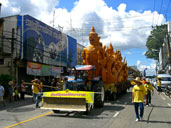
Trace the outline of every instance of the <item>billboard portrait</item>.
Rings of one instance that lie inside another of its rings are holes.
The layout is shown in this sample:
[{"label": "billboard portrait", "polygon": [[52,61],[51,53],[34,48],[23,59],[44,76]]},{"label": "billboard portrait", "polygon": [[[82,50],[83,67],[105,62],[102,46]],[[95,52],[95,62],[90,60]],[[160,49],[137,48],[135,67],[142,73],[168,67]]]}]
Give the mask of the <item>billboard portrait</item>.
[{"label": "billboard portrait", "polygon": [[55,29],[32,17],[28,15],[24,15],[23,18],[23,42],[24,47],[23,51],[24,55],[24,59],[34,62],[47,64],[54,65],[67,66],[67,48],[68,40],[67,35],[66,35]]}]

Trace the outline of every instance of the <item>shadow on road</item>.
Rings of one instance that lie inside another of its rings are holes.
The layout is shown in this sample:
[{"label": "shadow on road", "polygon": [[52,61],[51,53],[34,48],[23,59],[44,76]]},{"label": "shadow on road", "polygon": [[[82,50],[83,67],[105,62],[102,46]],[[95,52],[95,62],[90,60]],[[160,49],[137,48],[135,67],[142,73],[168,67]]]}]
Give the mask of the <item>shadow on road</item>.
[{"label": "shadow on road", "polygon": [[122,106],[111,106],[105,105],[104,107],[100,108],[96,108],[91,111],[88,115],[86,115],[82,112],[63,112],[55,113],[51,115],[46,115],[50,117],[56,117],[54,116],[60,117],[75,118],[90,119],[101,119],[108,118],[108,114],[106,113],[102,113],[107,111],[109,112],[113,112],[120,111],[125,108]]},{"label": "shadow on road", "polygon": [[[9,112],[17,112],[15,113],[19,112],[23,112],[32,111],[36,108],[26,106],[29,105],[34,104],[31,96],[28,96],[27,98],[26,96],[24,100],[17,101],[13,101],[9,103],[10,102],[6,101],[6,106],[4,107],[0,107],[0,111],[5,110]],[[27,107],[22,107],[25,106]]]},{"label": "shadow on road", "polygon": [[146,123],[162,123],[171,124],[171,121],[149,121]]}]

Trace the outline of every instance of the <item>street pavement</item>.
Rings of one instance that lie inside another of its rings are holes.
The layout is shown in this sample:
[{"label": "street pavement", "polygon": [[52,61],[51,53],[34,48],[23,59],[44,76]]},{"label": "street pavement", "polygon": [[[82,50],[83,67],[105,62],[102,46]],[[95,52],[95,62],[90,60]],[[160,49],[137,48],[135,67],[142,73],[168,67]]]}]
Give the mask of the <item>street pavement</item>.
[{"label": "street pavement", "polygon": [[32,96],[27,95],[25,100],[9,103],[7,101],[7,106],[5,107],[0,106],[0,128],[12,128],[10,127],[19,128],[44,128],[42,127],[51,128],[55,127],[66,128],[103,128],[126,128],[124,127],[133,128],[171,128],[171,100],[163,94],[159,96],[155,89],[155,93],[152,97],[152,106],[148,107],[144,106],[144,121],[135,122],[135,116],[134,107],[131,101],[131,88],[126,95],[119,97],[116,101],[108,102],[110,101],[105,102],[105,106],[102,108],[96,108],[88,115],[83,115],[72,113],[67,114],[65,113],[55,114],[48,110],[44,110],[37,108],[35,108],[32,100]]}]

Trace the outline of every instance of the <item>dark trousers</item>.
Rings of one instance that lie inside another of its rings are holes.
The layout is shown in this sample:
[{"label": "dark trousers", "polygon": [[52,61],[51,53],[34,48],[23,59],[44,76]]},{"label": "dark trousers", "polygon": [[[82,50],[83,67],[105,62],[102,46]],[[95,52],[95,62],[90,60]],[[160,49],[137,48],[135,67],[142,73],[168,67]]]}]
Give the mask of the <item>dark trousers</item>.
[{"label": "dark trousers", "polygon": [[151,91],[147,91],[147,100],[146,105],[152,104],[151,103]]},{"label": "dark trousers", "polygon": [[25,99],[25,92],[20,92],[20,97],[21,99]]},{"label": "dark trousers", "polygon": [[[143,103],[141,102],[139,103],[134,103],[134,107],[136,115],[136,118],[140,119],[138,118],[143,117],[144,109]],[[140,116],[139,113],[139,107],[140,109]]]},{"label": "dark trousers", "polygon": [[14,97],[14,101],[19,101],[20,99],[18,94],[15,94]]}]

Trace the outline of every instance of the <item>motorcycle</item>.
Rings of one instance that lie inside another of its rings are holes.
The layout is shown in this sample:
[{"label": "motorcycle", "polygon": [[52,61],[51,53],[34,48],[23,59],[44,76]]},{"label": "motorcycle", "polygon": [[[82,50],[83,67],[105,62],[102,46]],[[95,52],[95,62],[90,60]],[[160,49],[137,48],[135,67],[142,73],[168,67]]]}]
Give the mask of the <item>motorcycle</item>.
[{"label": "motorcycle", "polygon": [[167,85],[169,86],[166,86],[164,90],[165,94],[165,95],[169,96],[170,99],[171,97],[171,85]]}]

